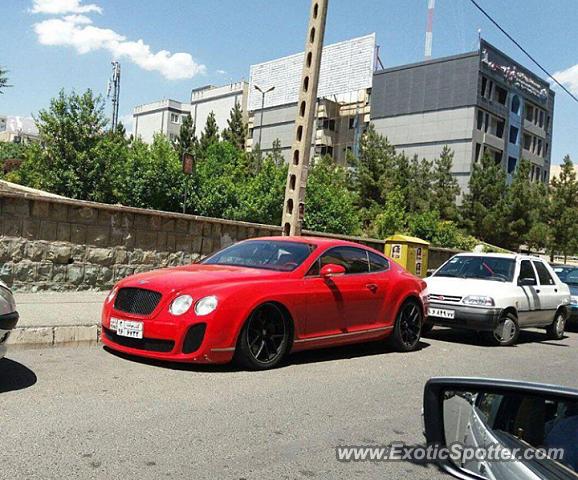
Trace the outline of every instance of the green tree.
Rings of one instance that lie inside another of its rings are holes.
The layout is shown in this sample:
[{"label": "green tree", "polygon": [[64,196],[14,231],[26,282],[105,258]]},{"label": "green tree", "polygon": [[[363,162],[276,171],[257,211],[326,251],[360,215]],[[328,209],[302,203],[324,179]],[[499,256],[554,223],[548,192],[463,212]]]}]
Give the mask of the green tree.
[{"label": "green tree", "polygon": [[200,145],[201,155],[204,155],[208,148],[212,145],[219,142],[219,132],[218,127],[215,116],[213,110],[208,115],[205,127],[201,135],[200,140]]},{"label": "green tree", "polygon": [[419,159],[417,155],[414,155],[407,165],[407,170],[406,177],[402,179],[401,172],[398,176],[398,182],[403,183],[407,211],[411,213],[425,212],[430,210],[431,206],[432,178],[432,174],[433,162],[426,159]]},{"label": "green tree", "polygon": [[180,160],[177,153],[165,135],[158,134],[154,136],[152,145],[146,145],[139,137],[131,143],[126,155],[126,160],[120,164],[115,176],[114,187],[114,194],[122,204],[143,208],[150,208],[169,211],[179,211],[181,206],[182,187],[183,177]]},{"label": "green tree", "polygon": [[343,167],[336,165],[330,157],[323,157],[310,168],[307,185],[304,228],[318,231],[345,234],[360,234],[361,222],[356,205],[358,201],[357,195],[348,189],[349,184],[347,172]]},{"label": "green tree", "polygon": [[3,94],[4,92],[3,90],[8,87],[9,87],[13,86],[8,84],[8,78],[7,73],[8,75],[8,70],[4,69],[5,68],[0,67],[0,94]]},{"label": "green tree", "polygon": [[188,153],[194,155],[197,147],[198,141],[196,137],[196,128],[190,114],[187,114],[182,123],[179,131],[179,135],[174,145],[179,157],[181,160],[184,153]]},{"label": "green tree", "polygon": [[552,194],[551,199],[550,220],[552,251],[556,253],[561,253],[565,258],[570,254],[575,252],[578,246],[576,242],[578,235],[578,182],[572,161],[568,155],[566,155],[563,162],[560,175],[552,179],[551,184]]},{"label": "green tree", "polygon": [[359,206],[364,209],[371,209],[377,206],[383,205],[385,198],[383,195],[391,185],[384,185],[386,178],[390,175],[396,159],[395,148],[390,144],[386,138],[376,132],[373,124],[370,124],[365,134],[361,137],[359,149],[359,157],[357,158],[350,156],[349,159],[352,169],[352,189],[358,193],[359,202]]},{"label": "green tree", "polygon": [[509,227],[508,240],[504,246],[513,250],[518,250],[521,244],[529,242],[530,237],[529,233],[533,230],[532,239],[532,243],[535,243],[539,230],[533,229],[536,224],[541,221],[541,215],[543,211],[541,205],[546,195],[541,185],[530,181],[531,163],[523,158],[519,164],[511,184],[508,190],[506,199],[507,207],[506,216],[507,214],[506,222]]},{"label": "green tree", "polygon": [[106,154],[103,143],[107,120],[104,114],[104,102],[100,96],[94,96],[91,89],[82,94],[60,92],[58,96],[52,99],[48,109],[40,111],[36,121],[42,146],[41,155],[37,160],[39,168],[43,173],[40,187],[52,192],[73,198],[91,200],[111,199],[106,193],[108,185],[107,170],[110,162],[119,160]]},{"label": "green tree", "polygon": [[438,211],[442,220],[457,220],[458,214],[456,204],[456,200],[460,192],[460,188],[456,178],[452,175],[454,152],[446,145],[442,150],[439,158],[436,159],[433,166],[432,179],[432,192],[431,196],[432,208]]},{"label": "green tree", "polygon": [[245,141],[247,134],[247,126],[244,120],[240,104],[236,102],[234,107],[230,113],[230,117],[227,121],[228,127],[223,130],[222,137],[224,141],[227,141],[242,151],[245,145]]},{"label": "green tree", "polygon": [[464,223],[470,233],[482,240],[489,243],[500,245],[507,239],[508,229],[506,222],[506,194],[507,190],[506,175],[501,165],[496,163],[489,155],[484,155],[480,163],[475,163],[469,182],[469,192],[464,195],[461,211]]},{"label": "green tree", "polygon": [[374,220],[370,231],[371,237],[384,238],[399,233],[403,233],[407,227],[407,215],[404,195],[397,187],[388,192],[385,200],[385,204],[381,207]]}]

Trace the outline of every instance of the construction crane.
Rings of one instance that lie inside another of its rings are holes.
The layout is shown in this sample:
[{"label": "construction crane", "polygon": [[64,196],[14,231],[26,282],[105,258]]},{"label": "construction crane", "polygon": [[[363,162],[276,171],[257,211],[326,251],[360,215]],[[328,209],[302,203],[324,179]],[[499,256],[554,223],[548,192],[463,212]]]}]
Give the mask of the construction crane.
[{"label": "construction crane", "polygon": [[286,187],[282,221],[283,235],[300,235],[304,216],[306,188],[310,156],[311,144],[314,128],[320,69],[328,5],[328,0],[312,0],[308,28],[305,45],[304,62],[299,90],[299,96],[294,138],[292,147]]},{"label": "construction crane", "polygon": [[110,79],[108,83],[107,94],[107,98],[111,98],[112,108],[112,112],[111,129],[112,131],[116,130],[118,122],[119,103],[120,87],[120,82],[121,70],[120,63],[116,61],[111,62],[112,66],[112,74]]}]

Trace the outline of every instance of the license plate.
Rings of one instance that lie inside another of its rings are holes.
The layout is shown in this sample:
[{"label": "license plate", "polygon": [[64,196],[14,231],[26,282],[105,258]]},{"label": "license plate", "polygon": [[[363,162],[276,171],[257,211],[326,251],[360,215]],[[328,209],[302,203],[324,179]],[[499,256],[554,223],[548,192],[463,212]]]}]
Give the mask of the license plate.
[{"label": "license plate", "polygon": [[133,338],[143,339],[143,322],[126,320],[123,320],[115,318],[111,318],[110,323],[110,329],[116,332],[118,335]]},{"label": "license plate", "polygon": [[455,317],[455,311],[451,310],[442,309],[436,308],[429,308],[428,311],[428,316],[437,317],[441,318],[454,319]]}]

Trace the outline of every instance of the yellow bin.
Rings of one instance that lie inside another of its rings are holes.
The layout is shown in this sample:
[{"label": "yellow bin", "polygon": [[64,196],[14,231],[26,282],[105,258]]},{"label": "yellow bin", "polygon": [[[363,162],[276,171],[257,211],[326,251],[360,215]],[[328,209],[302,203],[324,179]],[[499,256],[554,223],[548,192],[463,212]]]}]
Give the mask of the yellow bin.
[{"label": "yellow bin", "polygon": [[397,234],[387,238],[384,250],[385,254],[414,275],[424,278],[427,274],[429,242],[423,240],[416,237]]}]

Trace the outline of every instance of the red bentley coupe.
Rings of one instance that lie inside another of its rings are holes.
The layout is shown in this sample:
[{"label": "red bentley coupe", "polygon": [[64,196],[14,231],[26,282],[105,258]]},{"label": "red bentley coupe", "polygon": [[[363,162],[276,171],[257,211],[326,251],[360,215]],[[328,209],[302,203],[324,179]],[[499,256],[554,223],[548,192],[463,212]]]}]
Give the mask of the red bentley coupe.
[{"label": "red bentley coupe", "polygon": [[126,277],[116,285],[106,299],[102,314],[102,342],[110,348],[134,355],[181,362],[226,363],[234,359],[250,369],[264,369],[276,366],[288,352],[389,338],[392,345],[399,351],[413,351],[418,344],[427,306],[425,282],[413,276],[375,250],[355,243],[330,239],[299,237],[271,237],[242,241],[215,253],[198,264],[158,270]]}]

